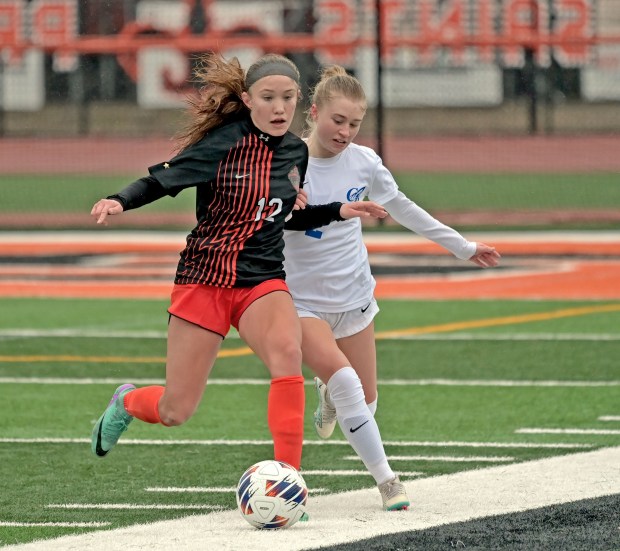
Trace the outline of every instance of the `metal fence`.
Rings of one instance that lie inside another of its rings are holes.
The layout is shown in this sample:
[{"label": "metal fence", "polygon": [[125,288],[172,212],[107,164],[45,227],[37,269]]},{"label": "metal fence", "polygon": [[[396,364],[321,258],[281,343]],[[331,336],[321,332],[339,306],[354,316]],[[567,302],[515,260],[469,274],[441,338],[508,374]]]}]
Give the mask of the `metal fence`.
[{"label": "metal fence", "polygon": [[306,96],[323,64],[340,63],[361,79],[375,114],[365,132],[404,134],[446,134],[620,132],[620,3],[616,0],[63,0],[0,0],[0,134],[6,136],[55,135],[136,135],[169,134],[188,95],[192,93],[191,72],[195,56],[208,51],[220,51],[227,57],[237,55],[245,66],[266,50],[290,56],[301,69]]}]

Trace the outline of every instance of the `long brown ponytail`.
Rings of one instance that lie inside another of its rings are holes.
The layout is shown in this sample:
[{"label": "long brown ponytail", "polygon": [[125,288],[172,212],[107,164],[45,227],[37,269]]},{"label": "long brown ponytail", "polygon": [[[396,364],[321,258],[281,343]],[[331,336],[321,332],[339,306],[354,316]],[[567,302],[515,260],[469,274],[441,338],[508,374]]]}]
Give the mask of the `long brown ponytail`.
[{"label": "long brown ponytail", "polygon": [[199,58],[197,67],[194,72],[194,80],[202,85],[196,96],[188,98],[188,112],[190,119],[186,127],[176,135],[177,148],[180,152],[199,141],[211,130],[247,110],[241,98],[244,87],[244,72],[237,58],[233,57],[228,62],[219,54],[209,53]]}]

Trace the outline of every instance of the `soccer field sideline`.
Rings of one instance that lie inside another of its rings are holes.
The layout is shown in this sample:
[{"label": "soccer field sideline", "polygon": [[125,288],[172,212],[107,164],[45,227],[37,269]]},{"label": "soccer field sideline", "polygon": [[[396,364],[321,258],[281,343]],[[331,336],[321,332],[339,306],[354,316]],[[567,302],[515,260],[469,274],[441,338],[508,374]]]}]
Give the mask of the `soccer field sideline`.
[{"label": "soccer field sideline", "polygon": [[[614,397],[618,395],[616,390],[620,384],[614,365],[613,358],[616,354],[617,346],[619,335],[613,332],[616,325],[615,321],[620,310],[620,295],[616,294],[612,297],[608,297],[604,304],[587,300],[582,302],[568,300],[566,304],[549,301],[542,306],[534,306],[518,307],[507,301],[508,306],[499,308],[493,308],[489,305],[494,301],[487,301],[476,303],[475,313],[461,313],[460,308],[457,312],[449,311],[449,315],[439,315],[444,312],[444,308],[434,308],[426,317],[422,316],[420,325],[411,327],[407,322],[408,317],[400,318],[398,323],[389,324],[378,333],[378,342],[385,348],[384,353],[388,354],[388,347],[391,352],[393,345],[398,350],[406,350],[408,341],[438,341],[438,343],[414,343],[416,347],[421,347],[425,354],[430,354],[436,350],[443,350],[442,342],[449,350],[461,351],[465,345],[456,341],[462,341],[468,344],[470,340],[472,346],[483,346],[487,348],[486,341],[488,341],[490,351],[498,351],[494,356],[500,357],[501,351],[509,351],[520,346],[522,342],[531,341],[534,350],[542,352],[542,357],[552,356],[545,352],[551,349],[561,351],[566,350],[570,343],[579,341],[585,345],[585,351],[577,354],[576,356],[583,361],[578,362],[565,355],[561,356],[566,362],[566,369],[561,371],[548,370],[541,360],[534,361],[535,356],[540,358],[540,354],[534,356],[524,355],[527,359],[523,379],[516,377],[516,372],[504,370],[497,373],[493,370],[484,368],[480,373],[476,372],[469,375],[456,370],[448,363],[444,366],[442,362],[443,354],[439,358],[439,364],[446,369],[435,377],[435,373],[423,371],[418,377],[411,378],[407,375],[390,372],[390,376],[382,380],[380,384],[389,386],[389,392],[395,392],[398,387],[412,387],[412,393],[422,391],[413,387],[427,386],[431,387],[428,392],[433,393],[444,392],[439,387],[445,387],[446,391],[450,396],[459,398],[463,393],[469,396],[473,391],[471,387],[478,387],[496,398],[503,392],[526,392],[521,390],[508,390],[520,387],[528,387],[540,389],[532,391],[541,396],[547,396],[545,386],[550,390],[550,395],[563,397],[563,404],[570,404],[577,397],[583,396],[588,399],[590,406],[581,408],[579,402],[575,406],[579,409],[583,409],[581,418],[575,413],[570,405],[566,407],[567,423],[553,422],[549,419],[561,418],[558,413],[557,417],[551,406],[548,408],[550,412],[541,407],[541,414],[550,413],[551,417],[541,416],[529,419],[521,424],[513,424],[510,434],[517,434],[513,438],[518,440],[521,433],[513,431],[515,427],[520,431],[526,431],[525,434],[541,434],[550,430],[548,427],[553,427],[555,431],[566,431],[554,433],[556,438],[541,436],[539,441],[554,440],[558,438],[573,440],[570,435],[576,435],[575,441],[584,442],[591,442],[590,449],[595,446],[599,450],[602,441],[608,446],[618,446],[618,430],[620,426],[612,424],[618,420],[617,404]],[[48,521],[57,520],[62,522],[79,521],[90,521],[94,523],[83,528],[88,529],[96,528],[94,521],[108,520],[111,524],[106,525],[118,527],[123,522],[127,523],[135,518],[137,522],[144,522],[148,519],[172,518],[179,514],[194,514],[202,516],[179,518],[171,523],[160,521],[153,525],[157,530],[161,529],[163,536],[159,537],[155,534],[151,540],[146,534],[151,530],[147,527],[134,525],[126,528],[116,528],[111,532],[99,530],[90,534],[90,540],[78,539],[72,544],[68,536],[60,539],[53,539],[37,544],[33,543],[29,544],[14,545],[15,548],[24,549],[29,549],[28,545],[41,545],[32,549],[87,549],[115,549],[116,542],[110,543],[110,538],[116,539],[116,534],[121,534],[118,549],[139,548],[168,549],[172,548],[187,549],[199,549],[210,548],[213,542],[213,549],[238,549],[246,551],[257,549],[263,549],[262,542],[267,541],[264,548],[268,548],[272,551],[315,548],[341,544],[350,545],[347,549],[365,548],[365,544],[359,544],[360,539],[381,535],[386,546],[381,549],[400,548],[407,548],[398,545],[399,540],[389,534],[391,532],[414,530],[416,535],[409,537],[421,538],[419,531],[431,526],[437,526],[448,523],[457,522],[460,514],[469,513],[470,503],[463,506],[462,511],[457,509],[458,502],[466,502],[466,497],[461,496],[462,489],[460,485],[466,485],[463,480],[452,475],[438,476],[434,473],[449,471],[447,468],[433,466],[428,472],[432,478],[428,478],[429,487],[417,485],[422,480],[412,481],[407,481],[407,485],[414,484],[410,490],[413,506],[407,517],[407,521],[401,528],[392,525],[392,518],[386,519],[384,514],[379,511],[380,505],[380,500],[375,488],[343,494],[332,494],[335,502],[323,501],[324,496],[310,495],[311,505],[314,511],[311,515],[311,522],[307,527],[300,524],[292,529],[295,539],[302,541],[305,547],[293,547],[288,543],[287,536],[280,535],[274,539],[272,535],[266,535],[251,529],[249,539],[245,531],[250,528],[230,509],[230,502],[226,507],[227,511],[215,513],[216,517],[210,521],[210,515],[204,515],[205,511],[200,511],[199,506],[204,508],[216,499],[205,500],[188,497],[182,501],[188,508],[195,507],[194,511],[178,513],[171,512],[166,514],[145,513],[140,516],[135,510],[130,510],[120,513],[113,510],[109,512],[97,510],[87,513],[91,504],[103,505],[112,504],[119,508],[126,505],[131,506],[135,500],[137,506],[143,506],[142,501],[154,502],[162,507],[177,507],[176,498],[162,496],[161,499],[149,499],[148,496],[142,499],[137,499],[131,495],[124,495],[125,499],[117,500],[111,491],[109,495],[100,494],[86,495],[81,500],[82,494],[72,491],[70,496],[56,495],[51,496],[46,500],[39,499],[35,506],[44,508],[59,503],[71,506],[76,500],[85,502],[79,504],[87,511],[68,510],[63,513],[54,511],[48,514],[31,514],[31,508],[25,507],[23,511],[8,520],[24,522],[24,527],[6,529],[6,534],[19,534],[12,540],[5,540],[5,543],[19,541],[18,537],[29,530],[33,535],[30,539],[37,533],[39,537],[52,536],[56,537],[63,531],[58,529],[43,527],[38,530],[26,527],[31,519],[33,525],[42,520]],[[122,381],[118,378],[116,365],[121,363],[136,364],[128,366],[133,374],[140,376],[136,382],[161,382],[160,371],[156,364],[164,362],[161,349],[162,344],[154,341],[166,339],[166,331],[157,331],[144,329],[136,331],[135,327],[143,327],[138,323],[134,323],[133,317],[123,321],[126,314],[122,313],[121,318],[122,323],[112,323],[104,319],[102,330],[97,328],[100,321],[88,323],[83,326],[71,319],[65,319],[57,315],[53,323],[49,323],[47,328],[37,327],[38,317],[32,317],[32,322],[23,315],[19,318],[16,323],[0,331],[0,339],[4,340],[7,345],[6,354],[0,357],[0,363],[7,363],[4,367],[6,371],[0,379],[0,383],[11,385],[18,385],[27,384],[27,387],[22,387],[28,395],[36,395],[38,385],[64,385],[68,384],[93,385],[113,384],[115,382],[125,382],[125,376]],[[612,259],[617,263],[620,258],[620,235],[616,232],[610,232],[602,239],[603,243],[598,249],[591,248],[589,252],[585,252],[594,242],[586,232],[574,241],[571,246],[576,246],[575,252],[556,252],[554,248],[556,244],[563,247],[559,234],[550,240],[546,239],[547,236],[541,235],[544,247],[552,247],[539,254],[543,256],[550,255],[550,263],[559,263],[565,266],[565,260],[572,263],[571,256],[579,257],[583,255],[594,260],[606,256]],[[152,339],[147,346],[147,352],[144,357],[139,354],[144,352],[143,348],[138,348],[136,356],[127,352],[134,344],[129,344],[125,347],[114,350],[116,356],[108,356],[108,349],[101,343],[101,339],[113,339],[122,338],[125,342],[134,339]],[[123,444],[129,444],[130,449],[125,452],[139,456],[147,454],[151,449],[155,453],[166,455],[166,447],[181,445],[179,441],[151,444],[141,440],[134,442],[124,441]],[[506,280],[506,272],[518,273],[522,271],[509,256],[522,256],[530,253],[530,243],[525,242],[517,244],[513,242],[515,249],[505,256],[508,265],[499,279]],[[230,380],[214,379],[211,383],[220,387],[242,383],[248,387],[252,386],[265,385],[267,381],[255,376],[253,378],[247,377],[242,379],[234,378]],[[22,450],[26,457],[30,452],[34,458],[42,456],[35,449],[38,445],[42,448],[49,447],[48,443],[39,442],[39,439],[35,438],[36,442],[19,441],[14,443]],[[249,351],[243,349],[238,342],[230,342],[230,347],[221,351],[225,356],[243,356],[248,355]],[[540,485],[536,489],[537,493],[556,495],[556,491],[547,480],[548,477],[541,476],[537,479]],[[485,513],[478,510],[477,505],[470,518],[484,518],[484,514],[498,514],[509,511],[507,503],[503,502],[497,505],[497,513],[494,508],[490,513]],[[551,503],[554,514],[561,515],[565,507],[560,507],[561,504],[569,502],[574,499],[582,500],[582,497],[570,498],[561,497]],[[532,460],[534,453],[516,452],[515,456],[517,463],[510,466],[525,465],[526,457],[530,465],[540,460]],[[500,493],[504,491],[503,482],[497,481],[503,477],[497,474],[498,480],[488,479],[481,483],[481,479],[477,479],[479,484],[490,487],[494,490],[496,485]],[[326,475],[312,475],[308,481],[313,486],[323,480],[326,485],[332,484],[334,477]],[[600,392],[608,398],[605,409],[601,407],[595,407],[598,402],[596,397],[599,389],[583,390],[591,387],[601,387]],[[41,339],[33,350],[21,347],[20,342],[30,338]],[[91,308],[99,306],[94,302],[75,300],[80,307],[76,309],[76,313],[86,308],[82,304],[87,305]],[[448,507],[440,499],[442,495],[457,499],[457,503]],[[531,508],[540,506],[534,501],[527,501],[521,510],[529,510],[527,514],[532,515]],[[150,302],[146,305],[138,304],[139,308],[144,308],[147,313],[161,307],[158,302],[154,307]],[[514,520],[518,523],[522,522],[525,530],[532,528],[546,530],[534,522],[530,523]],[[311,466],[312,471],[332,463],[325,461],[316,461]],[[67,364],[62,376],[56,377],[56,367],[58,363]],[[424,434],[420,439],[406,443],[417,446],[427,438],[432,438],[433,435]],[[579,476],[569,469],[565,483],[569,485],[573,483],[572,477]],[[471,493],[475,495],[477,504],[478,488],[471,482],[467,487]],[[618,479],[617,473],[605,472],[600,478]],[[600,506],[601,500],[596,503],[574,504],[573,507],[579,507]],[[462,534],[462,528],[451,526],[446,529],[457,535]],[[393,302],[386,301],[385,310],[389,315],[394,309]],[[24,308],[24,312],[37,309],[30,303],[36,303],[38,299],[29,299],[28,308]],[[417,469],[418,465],[399,464],[395,467],[406,469]],[[360,488],[363,484],[341,484],[340,488],[350,489],[355,487]],[[18,304],[18,299],[8,297],[5,301],[9,308],[13,304]],[[21,492],[21,488],[27,487],[28,483],[19,483],[14,485],[16,493]],[[461,437],[466,440],[467,435],[455,433],[446,435],[457,440]],[[238,360],[226,360],[237,369],[238,362],[246,362],[245,357]],[[435,481],[442,485],[437,500],[434,494],[436,490],[434,486]],[[47,299],[40,302],[46,306],[54,306],[55,299]],[[571,458],[582,454],[573,449],[559,452],[560,453],[572,453]],[[148,481],[143,481],[141,486],[137,487],[138,492],[145,491],[144,489],[149,486]],[[321,451],[316,453],[316,457],[328,456],[332,452],[326,453],[324,448],[320,448]],[[462,538],[468,547],[472,547],[475,538],[468,539]],[[89,378],[76,377],[81,368],[85,371]],[[78,347],[71,350],[72,355],[67,355],[65,348],[69,345]],[[612,421],[606,427],[602,427],[597,423],[604,420]],[[166,485],[166,478],[162,476],[162,480],[157,480],[157,486]],[[602,364],[608,367],[606,371],[597,364],[596,359],[603,360]],[[614,530],[618,531],[618,523],[610,517]],[[50,395],[54,395],[57,387],[51,386],[48,391]],[[388,243],[377,243],[377,247],[382,250],[386,247]],[[95,340],[86,345],[81,342],[82,338]],[[208,445],[212,442],[207,439],[202,439],[199,444]],[[48,342],[57,344],[47,351],[48,339],[53,339]],[[542,372],[533,371],[533,367],[540,364]],[[65,442],[59,442],[58,449],[66,449]],[[217,391],[226,394],[231,391],[225,388],[221,388]],[[110,373],[106,372],[102,366],[110,364]],[[314,540],[315,532],[326,535]],[[79,445],[87,443],[88,439],[81,437]],[[343,442],[335,446],[336,450],[348,444]],[[487,536],[498,533],[491,529],[487,531]],[[337,465],[340,469],[349,467],[346,463]],[[159,327],[164,324],[152,323],[149,327]],[[603,270],[599,274],[608,278],[608,273]],[[332,515],[328,518],[322,514],[323,510]],[[223,524],[222,530],[216,527],[218,521]],[[353,532],[342,535],[350,526]],[[615,487],[611,493],[616,493],[615,498],[620,497]],[[445,514],[445,520],[432,517],[432,513],[441,518]],[[571,325],[572,321],[582,320],[580,324]],[[83,389],[87,392],[99,392],[95,389]],[[593,466],[585,462],[584,469],[588,469]],[[400,248],[401,243],[393,243],[394,248]],[[456,454],[470,459],[465,449],[465,454]],[[592,365],[593,370],[586,370],[583,366],[589,366]],[[453,281],[460,280],[462,276],[452,277]],[[552,452],[542,452],[537,454],[538,457]],[[143,315],[141,320],[146,319],[150,320],[149,315]],[[543,266],[537,259],[534,266]],[[443,484],[452,485],[444,491]],[[405,246],[409,247],[409,239],[405,239]],[[489,469],[483,469],[492,475],[494,471]],[[338,460],[342,462],[346,459],[339,455]],[[539,324],[553,322],[547,327]],[[595,419],[598,421],[595,425],[589,424],[588,420],[593,423]],[[498,442],[485,443],[490,447]],[[617,452],[614,461],[620,462]],[[391,243],[394,236],[386,236]],[[118,503],[126,499],[132,503]],[[616,282],[615,293],[620,292]],[[39,433],[49,436],[57,433]],[[62,434],[62,436],[71,436],[71,432]],[[344,505],[339,504],[338,499],[344,500]],[[7,441],[8,449],[14,444]],[[610,246],[615,248],[613,252],[608,251]],[[384,240],[384,236],[378,237],[378,241]],[[483,279],[487,279],[486,273],[482,273]],[[555,282],[559,290],[563,286]],[[330,524],[332,520],[342,524]],[[431,549],[422,545],[419,549]],[[591,351],[592,357],[588,356],[587,350]],[[446,424],[446,419],[443,418],[442,426]],[[232,514],[232,516],[219,516],[223,514]],[[406,538],[405,534],[395,537]],[[265,441],[260,445],[266,445],[270,443]],[[571,522],[578,523],[571,516]],[[508,358],[512,359],[513,354],[508,354]],[[558,341],[558,346],[554,346],[554,341]],[[122,327],[127,327],[127,331],[121,330]],[[389,445],[397,440],[386,442]],[[196,442],[192,441],[190,445],[195,446]],[[59,277],[55,271],[52,276]],[[503,468],[507,467],[506,463],[502,463]],[[568,388],[581,390],[563,390]],[[415,461],[421,461],[418,455]],[[422,465],[421,469],[426,469],[426,465]],[[524,515],[515,515],[510,518],[513,518]],[[243,533],[237,538],[237,532]],[[596,425],[597,429],[588,428]],[[523,364],[517,363],[520,369]],[[325,525],[327,529],[323,530],[322,525]],[[331,540],[342,536],[342,539]],[[599,233],[596,237],[604,237]],[[445,273],[437,277],[445,277]],[[615,533],[611,541],[615,541]],[[532,439],[539,440],[535,435]],[[521,252],[527,248],[527,253]],[[591,282],[596,287],[597,282]],[[544,332],[538,333],[538,328]],[[154,354],[148,357],[148,352]],[[83,536],[73,536],[77,539]],[[66,545],[73,545],[73,547],[65,547]],[[34,275],[35,280],[40,276]],[[454,409],[457,416],[459,411]],[[65,341],[63,339],[77,339]],[[441,538],[435,540],[440,543]],[[528,435],[522,438],[529,439]],[[343,513],[340,508],[346,509]],[[545,342],[539,341],[549,341],[549,345]],[[81,386],[79,392],[85,387]],[[14,392],[9,388],[10,394]],[[546,497],[539,498],[544,501]],[[391,354],[385,357],[391,358]],[[402,453],[400,457],[406,457]],[[81,495],[77,499],[75,495]],[[167,500],[174,503],[166,503]],[[489,522],[488,518],[483,522]],[[585,495],[584,500],[589,498]],[[78,531],[74,528],[73,533]],[[529,234],[530,238],[535,236]],[[450,467],[451,471],[456,469]],[[399,518],[403,516],[396,514]],[[450,440],[453,446],[454,441]],[[606,352],[601,352],[603,348]],[[405,352],[404,357],[408,357]],[[459,404],[460,399],[456,399]],[[207,437],[212,435],[207,433]],[[352,469],[356,465],[351,465]],[[367,484],[371,484],[370,479]],[[506,497],[506,502],[510,500]],[[24,537],[20,541],[25,541]],[[229,543],[228,539],[233,539]],[[163,543],[158,543],[159,539]],[[593,549],[598,547],[593,545]],[[167,533],[170,528],[170,534]],[[127,531],[127,535],[123,534]]]},{"label": "soccer field sideline", "polygon": [[282,531],[260,532],[245,524],[236,511],[218,512],[106,531],[100,531],[19,545],[13,545],[3,548],[24,551],[40,551],[52,548],[58,551],[110,551],[134,548],[192,550],[206,548],[229,550],[273,551],[279,549],[294,551],[357,541],[391,533],[406,532],[496,515],[519,512],[547,506],[612,495],[620,493],[620,446],[538,460],[410,481],[405,483],[413,504],[410,511],[387,513],[380,510],[378,496],[375,488],[310,498],[308,506],[310,521]]},{"label": "soccer field sideline", "polygon": [[[381,299],[397,298],[450,299],[552,299],[615,300],[620,298],[617,281],[620,277],[620,240],[618,232],[610,231],[550,232],[520,232],[480,233],[469,235],[470,239],[495,245],[504,258],[499,270],[473,270],[444,274],[411,273],[407,277],[400,275],[377,274],[376,298]],[[169,299],[171,279],[163,273],[166,265],[172,274],[184,242],[184,235],[179,232],[89,232],[32,232],[27,234],[0,232],[0,253],[9,258],[22,258],[14,264],[8,263],[0,269],[0,297],[56,297]],[[391,256],[427,255],[425,262],[456,262],[437,245],[411,233],[398,232],[368,233],[363,236],[373,264],[378,256],[389,263]],[[45,262],[45,258],[59,255],[74,258],[74,264],[60,265]],[[37,263],[23,267],[25,257],[37,259]]]}]

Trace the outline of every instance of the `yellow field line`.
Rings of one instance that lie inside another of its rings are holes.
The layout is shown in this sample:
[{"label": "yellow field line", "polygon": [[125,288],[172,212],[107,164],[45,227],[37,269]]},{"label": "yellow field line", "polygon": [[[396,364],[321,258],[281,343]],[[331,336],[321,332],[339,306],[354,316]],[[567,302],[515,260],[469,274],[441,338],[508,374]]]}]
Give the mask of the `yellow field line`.
[{"label": "yellow field line", "polygon": [[[82,356],[60,355],[43,355],[21,356],[0,356],[0,362],[21,362],[25,363],[46,362],[71,362],[94,363],[166,363],[166,357],[137,357],[133,356],[129,357],[117,356]],[[218,357],[231,357],[242,356],[252,354],[251,348],[243,347],[242,348],[221,350],[218,354]]]},{"label": "yellow field line", "polygon": [[[448,332],[477,328],[534,322],[599,313],[620,311],[620,304],[610,304],[570,308],[546,312],[456,322],[412,328],[395,331],[383,331],[376,334],[376,339],[385,339],[396,338],[409,335]],[[117,363],[165,363],[165,357],[133,357],[111,356],[81,356],[59,355],[34,355],[32,356],[0,356],[0,362],[21,362],[25,363],[46,362]],[[222,350],[218,354],[219,358],[244,356],[252,354],[251,348],[246,347]]]},{"label": "yellow field line", "polygon": [[525,323],[586,315],[597,313],[620,311],[620,304],[602,305],[570,308],[546,312],[517,315],[449,323],[420,327],[415,327],[407,329],[394,331],[385,331],[377,333],[376,338],[381,339],[395,338],[408,335],[446,332],[486,327]]}]

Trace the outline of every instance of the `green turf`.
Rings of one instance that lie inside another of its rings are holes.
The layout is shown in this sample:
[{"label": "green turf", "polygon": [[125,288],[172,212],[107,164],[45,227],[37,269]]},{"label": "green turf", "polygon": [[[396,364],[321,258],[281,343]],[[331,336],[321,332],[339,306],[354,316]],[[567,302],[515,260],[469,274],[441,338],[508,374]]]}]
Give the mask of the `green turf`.
[{"label": "green turf", "polygon": [[606,209],[613,205],[620,205],[620,190],[617,173],[568,174],[510,173],[478,174],[430,173],[417,174],[399,173],[396,178],[402,191],[427,209],[474,210],[553,209]]},{"label": "green turf", "polygon": [[[100,198],[116,193],[142,175],[126,176],[60,174],[62,175],[0,175],[0,195],[3,199],[0,205],[0,213],[19,212],[39,212],[82,213],[90,210],[91,206]],[[194,194],[189,190],[174,198],[165,198],[142,208],[141,211],[172,212],[192,212],[194,205]]]},{"label": "green turf", "polygon": [[[597,172],[590,174],[499,173],[489,174],[419,173],[396,173],[395,177],[402,191],[431,213],[439,211],[482,210],[502,212],[518,210],[600,209],[608,210],[611,206],[620,204],[620,189],[616,173]],[[92,205],[100,198],[115,193],[141,175],[114,176],[65,174],[61,175],[0,175],[0,214],[15,213],[88,213]],[[164,198],[140,209],[138,213],[192,213],[194,209],[194,193],[186,190],[174,199]],[[558,226],[569,228],[602,228],[613,227],[609,222],[592,220],[584,222],[566,220]],[[490,225],[495,229],[503,229],[502,220],[500,216]],[[176,227],[166,222],[168,228]],[[46,223],[42,219],[38,225]],[[88,224],[88,217],[83,224]],[[473,226],[469,224],[460,227]]]},{"label": "green turf", "polygon": [[[186,510],[69,510],[49,508],[55,504],[124,503],[234,506],[234,494],[158,493],[144,491],[151,486],[234,486],[246,466],[272,455],[271,445],[203,445],[199,444],[149,445],[120,444],[104,461],[90,454],[89,432],[117,384],[88,379],[163,378],[165,338],[104,338],[103,331],[166,331],[166,301],[1,299],[0,310],[12,314],[0,317],[0,377],[13,380],[1,383],[3,420],[0,424],[0,439],[49,438],[82,439],[74,443],[0,442],[0,522],[110,521],[114,527],[205,512]],[[593,313],[552,320],[519,323],[443,333],[409,340],[378,339],[379,375],[382,380],[530,381],[620,381],[620,312]],[[579,443],[595,447],[620,445],[619,435],[517,434],[519,428],[613,428],[619,426],[597,420],[600,416],[619,414],[620,386],[576,386],[394,385],[382,384],[379,389],[378,421],[385,441]],[[270,440],[266,422],[267,375],[264,368],[252,354],[218,359],[213,378],[263,378],[265,385],[210,385],[195,416],[185,425],[171,429],[134,422],[124,439],[157,440]],[[565,301],[382,301],[376,331],[403,330],[459,322],[597,306],[605,303]],[[388,455],[476,455],[509,456],[517,462],[571,452],[562,448],[473,448],[388,445]],[[345,459],[354,454],[347,445],[307,445],[304,451],[303,469],[363,469],[361,462]],[[486,463],[409,460],[392,463],[395,470],[420,471],[428,476],[490,466]],[[0,528],[0,545],[84,531],[78,528]],[[373,486],[370,475],[340,477],[312,476],[306,476],[311,488],[325,488],[331,492]],[[6,330],[95,329],[99,328],[103,336],[7,336]],[[311,387],[307,387],[306,438],[318,443],[310,424],[315,401]],[[76,379],[59,384],[26,383],[31,377]],[[226,349],[244,346],[238,338],[230,338],[223,343]],[[470,340],[453,339],[463,332],[473,335]],[[562,339],[563,334],[591,337]],[[134,361],[111,361],[123,355]],[[337,428],[335,439],[344,440]]]}]

